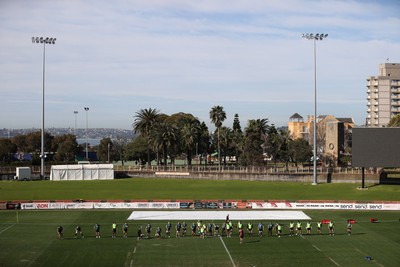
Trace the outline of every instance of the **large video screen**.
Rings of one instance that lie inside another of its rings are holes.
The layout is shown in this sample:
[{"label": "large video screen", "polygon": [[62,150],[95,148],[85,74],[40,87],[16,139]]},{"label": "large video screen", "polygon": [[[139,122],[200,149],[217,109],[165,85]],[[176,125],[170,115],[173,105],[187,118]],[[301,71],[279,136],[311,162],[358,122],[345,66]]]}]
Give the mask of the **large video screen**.
[{"label": "large video screen", "polygon": [[352,133],[352,166],[357,167],[400,167],[400,128],[353,128]]}]

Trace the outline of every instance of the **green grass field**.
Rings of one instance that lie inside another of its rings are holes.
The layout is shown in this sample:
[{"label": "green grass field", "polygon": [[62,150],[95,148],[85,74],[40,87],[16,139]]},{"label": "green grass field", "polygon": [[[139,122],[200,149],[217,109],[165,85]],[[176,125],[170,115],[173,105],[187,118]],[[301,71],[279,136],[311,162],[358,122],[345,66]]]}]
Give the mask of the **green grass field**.
[{"label": "green grass field", "polygon": [[161,199],[165,200],[178,199],[185,199],[189,200],[202,199],[225,200],[229,199],[244,200],[269,200],[273,199],[288,200],[339,200],[372,201],[376,200],[387,201],[400,201],[400,186],[392,185],[375,185],[366,190],[357,190],[357,184],[346,184],[342,183],[330,184],[321,184],[314,186],[308,183],[269,182],[251,181],[240,181],[236,180],[222,181],[187,179],[150,179],[132,178],[103,181],[42,181],[28,182],[6,181],[0,182],[0,201],[17,200],[72,200],[76,199],[95,200],[130,200],[139,199],[144,200]]},{"label": "green grass field", "polygon": [[[284,227],[284,237],[266,237],[266,230],[263,238],[245,236],[244,243],[240,245],[236,229],[232,238],[223,237],[222,240],[216,237],[203,239],[190,237],[189,231],[187,237],[166,239],[151,238],[137,241],[136,232],[139,226],[149,222],[130,222],[130,236],[126,239],[122,238],[122,232],[119,228],[117,239],[111,239],[111,223],[116,220],[120,228],[131,212],[126,210],[118,211],[70,211],[0,211],[0,266],[238,266],[400,266],[400,232],[399,212],[322,211],[305,211],[315,221],[322,219],[330,219],[335,221],[335,236],[327,235],[327,225],[323,226],[323,235],[318,237],[314,228],[312,236],[303,235],[304,238],[288,236],[288,229]],[[349,217],[356,220],[351,237],[346,234],[346,221]],[[94,238],[93,226],[97,221],[102,227],[102,239]],[[74,228],[77,224],[81,225],[86,237],[74,239]],[[56,229],[58,225],[64,226],[64,240],[57,240]],[[153,221],[153,229],[160,225],[164,232],[166,222]],[[377,217],[380,223],[370,223],[369,218]],[[372,261],[365,260],[365,256],[372,256]],[[286,226],[289,222],[283,222]]]},{"label": "green grass field", "polygon": [[[366,211],[304,211],[315,222],[321,219],[329,219],[335,221],[336,236],[327,236],[327,225],[323,229],[324,235],[316,236],[315,225],[311,236],[295,237],[288,236],[288,228],[284,227],[284,235],[280,238],[274,237],[245,237],[244,244],[240,244],[236,228],[232,238],[181,238],[136,240],[136,231],[140,225],[145,226],[148,221],[138,221],[130,222],[130,237],[126,239],[122,238],[122,232],[119,228],[117,239],[111,239],[111,223],[116,220],[120,228],[132,211],[130,210],[65,210],[57,211],[36,210],[0,211],[0,266],[179,266],[335,266],[400,266],[400,212]],[[192,200],[199,199],[225,199],[248,200],[252,199],[319,200],[388,201],[400,201],[400,186],[375,185],[366,190],[358,190],[356,184],[322,184],[315,186],[303,183],[192,180],[186,179],[143,179],[135,178],[109,181],[54,182],[50,181],[22,182],[9,181],[0,183],[0,200],[65,200],[84,199],[88,200],[161,199],[167,200],[184,199]],[[74,238],[74,229],[77,224],[81,225],[85,234],[85,239]],[[351,237],[346,234],[346,221],[351,218],[356,220]],[[102,226],[102,239],[94,238],[93,226],[96,222]],[[64,227],[64,240],[57,240],[56,229],[59,224]],[[155,228],[160,225],[164,231],[166,222],[153,221],[153,237]],[[378,218],[380,223],[370,223],[369,218]],[[372,256],[372,261],[367,260],[365,256]],[[286,226],[288,222],[282,221]]]}]

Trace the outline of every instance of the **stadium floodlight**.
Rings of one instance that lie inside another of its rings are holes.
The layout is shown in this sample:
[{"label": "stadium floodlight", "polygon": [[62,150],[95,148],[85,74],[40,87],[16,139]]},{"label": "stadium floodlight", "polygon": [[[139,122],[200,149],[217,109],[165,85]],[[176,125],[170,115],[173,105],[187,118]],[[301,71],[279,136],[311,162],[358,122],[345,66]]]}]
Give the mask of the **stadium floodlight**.
[{"label": "stadium floodlight", "polygon": [[89,107],[84,107],[84,109],[86,112],[86,148],[85,146],[86,150],[86,158],[87,162],[89,160],[88,151],[88,115]]},{"label": "stadium floodlight", "polygon": [[313,130],[313,181],[312,185],[317,185],[317,122],[316,124],[317,116],[317,86],[316,55],[316,41],[318,40],[322,40],[328,36],[328,34],[322,34],[324,33],[319,34],[315,34],[315,35],[311,33],[312,34],[303,34],[302,37],[307,39],[309,40],[313,40],[314,44],[314,109]]},{"label": "stadium floodlight", "polygon": [[[50,38],[48,37],[45,39],[42,37],[32,37],[32,43],[43,43],[43,78],[42,85],[43,83],[42,92],[42,119],[41,140],[41,150],[40,154],[41,162],[41,173],[40,175],[43,180],[45,174],[44,165],[45,158],[44,145],[44,139],[45,119],[45,50],[46,44],[55,44],[55,42],[56,38]],[[45,40],[49,40],[51,39],[53,40],[50,42],[45,41]]]},{"label": "stadium floodlight", "polygon": [[77,117],[78,111],[75,110],[74,112],[75,118],[75,126],[74,124],[75,128],[75,132],[74,130],[75,134],[76,137],[77,133]]}]

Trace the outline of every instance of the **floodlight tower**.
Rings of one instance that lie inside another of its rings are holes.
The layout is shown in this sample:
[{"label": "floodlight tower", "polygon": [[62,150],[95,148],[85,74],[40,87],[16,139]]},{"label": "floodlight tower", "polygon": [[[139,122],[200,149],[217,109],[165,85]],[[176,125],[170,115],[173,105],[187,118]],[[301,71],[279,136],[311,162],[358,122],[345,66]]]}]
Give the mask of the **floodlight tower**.
[{"label": "floodlight tower", "polygon": [[88,115],[89,107],[84,107],[84,109],[86,112],[86,160],[89,160],[88,153]]},{"label": "floodlight tower", "polygon": [[41,150],[40,154],[41,162],[41,173],[40,175],[43,180],[45,173],[45,167],[44,160],[45,162],[44,142],[44,138],[45,118],[45,50],[46,44],[55,44],[56,38],[52,38],[46,37],[48,38],[38,37],[32,37],[32,43],[37,44],[43,44],[43,76],[42,85],[43,83],[42,92],[42,119],[41,140]]},{"label": "floodlight tower", "polygon": [[75,125],[74,131],[76,136],[77,134],[77,117],[78,111],[75,110],[74,112],[75,116],[75,124],[74,127]]},{"label": "floodlight tower", "polygon": [[323,39],[328,37],[328,34],[320,33],[322,34],[314,34],[310,33],[312,34],[303,34],[301,38],[305,38],[309,40],[313,40],[314,44],[314,107],[313,134],[313,185],[317,185],[317,122],[316,124],[317,116],[317,81],[316,60],[316,41],[320,40],[322,41]]}]

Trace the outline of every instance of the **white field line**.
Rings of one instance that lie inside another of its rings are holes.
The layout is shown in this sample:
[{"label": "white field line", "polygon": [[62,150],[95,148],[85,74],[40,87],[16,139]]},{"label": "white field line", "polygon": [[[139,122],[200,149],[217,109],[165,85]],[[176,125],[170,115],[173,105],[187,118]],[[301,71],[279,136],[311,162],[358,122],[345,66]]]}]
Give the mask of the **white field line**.
[{"label": "white field line", "polygon": [[237,267],[236,266],[232,258],[230,253],[227,248],[221,236],[219,238],[221,241],[228,255],[233,266],[233,267]]},{"label": "white field line", "polygon": [[128,266],[128,261],[130,257],[131,253],[132,252],[128,252],[127,256],[126,257],[125,266]]},{"label": "white field line", "polygon": [[0,230],[0,234],[1,234],[9,229],[15,225],[15,223],[13,224],[1,231]]},{"label": "white field line", "polygon": [[312,246],[320,252],[322,252],[317,246],[313,245]]},{"label": "white field line", "polygon": [[330,257],[327,257],[337,266],[341,266],[339,264]]},{"label": "white field line", "polygon": [[[356,251],[365,256],[367,254],[363,252],[357,248],[355,248]],[[381,267],[385,266],[381,264],[374,259],[373,260],[376,264],[377,265]]]},{"label": "white field line", "polygon": [[[332,261],[336,266],[340,266],[337,262],[330,257],[328,255],[328,259]],[[317,250],[322,253],[322,250],[313,244],[311,245]],[[300,236],[304,239],[305,239],[304,236]]]}]

